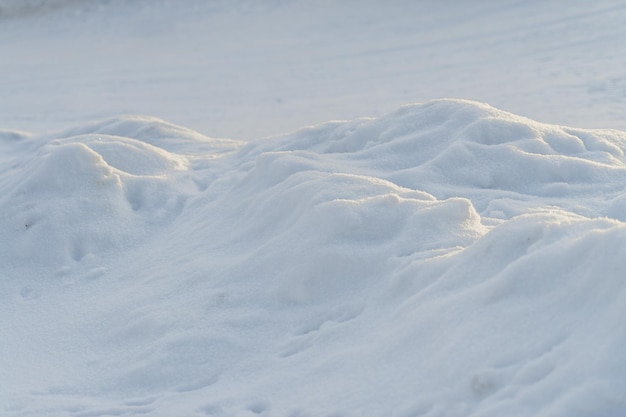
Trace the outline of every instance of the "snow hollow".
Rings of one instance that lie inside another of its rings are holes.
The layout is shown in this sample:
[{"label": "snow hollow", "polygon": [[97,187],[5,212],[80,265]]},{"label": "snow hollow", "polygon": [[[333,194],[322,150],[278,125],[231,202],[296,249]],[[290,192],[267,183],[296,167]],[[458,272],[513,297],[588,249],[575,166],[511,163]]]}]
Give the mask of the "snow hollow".
[{"label": "snow hollow", "polygon": [[616,417],[626,414],[626,334],[623,319],[626,315],[626,133],[614,130],[585,130],[539,123],[471,100],[441,100],[405,106],[383,117],[326,123],[281,136],[246,142],[211,138],[155,118],[127,116],[79,126],[59,133],[40,135],[0,130],[0,266],[0,413],[4,416],[162,416],[387,416],[391,417],[440,416]]}]

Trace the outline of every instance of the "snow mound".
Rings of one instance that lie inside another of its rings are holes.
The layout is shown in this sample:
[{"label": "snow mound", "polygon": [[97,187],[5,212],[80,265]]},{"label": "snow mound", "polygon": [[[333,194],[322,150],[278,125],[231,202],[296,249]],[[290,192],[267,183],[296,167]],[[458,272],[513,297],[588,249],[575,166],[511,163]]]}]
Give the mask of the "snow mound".
[{"label": "snow mound", "polygon": [[[476,196],[475,202],[486,204],[480,194],[492,199],[503,196],[520,195],[555,197],[570,197],[580,195],[618,194],[625,177],[623,148],[626,143],[626,134],[618,131],[592,131],[542,124],[479,103],[457,100],[439,100],[422,105],[407,106],[383,118],[346,123],[334,123],[296,133],[279,144],[280,149],[311,149],[322,153],[335,155],[348,153],[363,164],[365,169],[376,169],[379,174],[402,186],[426,190],[438,196],[456,195],[460,188],[465,188],[464,194]],[[329,139],[316,144],[320,137]]]},{"label": "snow mound", "polygon": [[[476,102],[442,100],[403,108],[379,119],[333,122],[284,135],[245,143],[215,139],[151,118],[123,118],[80,127],[48,139],[10,133],[0,136],[4,153],[1,173],[4,242],[0,253],[7,277],[0,323],[8,336],[0,349],[1,367],[15,382],[7,393],[6,415],[186,415],[485,416],[617,416],[626,412],[622,319],[626,313],[624,198],[626,133],[614,131],[588,131],[537,123]],[[22,279],[54,266],[64,285]],[[35,336],[45,343],[29,343]]]},{"label": "snow mound", "polygon": [[[159,225],[168,222],[180,212],[188,195],[197,189],[188,173],[190,161],[186,158],[140,140],[119,136],[91,133],[67,132],[52,140],[36,140],[14,132],[7,132],[4,144],[12,164],[3,180],[3,228],[11,238],[5,240],[1,252],[5,262],[21,264],[28,262],[36,265],[61,266],[109,252],[121,253]],[[159,133],[172,127],[152,119],[142,127]],[[117,129],[102,129],[120,135],[128,132],[127,123],[120,121]],[[162,135],[153,135],[153,140],[162,139]]]}]

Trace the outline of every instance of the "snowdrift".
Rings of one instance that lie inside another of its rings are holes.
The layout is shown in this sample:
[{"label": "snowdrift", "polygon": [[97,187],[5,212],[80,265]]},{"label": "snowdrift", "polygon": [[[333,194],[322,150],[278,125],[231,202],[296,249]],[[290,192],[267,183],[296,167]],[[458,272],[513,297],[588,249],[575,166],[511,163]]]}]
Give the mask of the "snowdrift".
[{"label": "snowdrift", "polygon": [[278,137],[242,142],[213,138],[149,117],[127,117],[84,126],[47,137],[2,130],[0,172],[2,296],[0,363],[2,414],[10,416],[236,416],[617,416],[626,413],[626,385],[623,319],[626,312],[626,164],[626,132],[585,130],[542,124],[471,101],[442,100],[404,107],[382,118],[331,122]]}]

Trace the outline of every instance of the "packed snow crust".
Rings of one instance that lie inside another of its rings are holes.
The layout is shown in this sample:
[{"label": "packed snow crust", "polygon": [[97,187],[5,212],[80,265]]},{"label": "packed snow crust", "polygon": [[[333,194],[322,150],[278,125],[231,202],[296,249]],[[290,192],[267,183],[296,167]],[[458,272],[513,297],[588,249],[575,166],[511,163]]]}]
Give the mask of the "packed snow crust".
[{"label": "packed snow crust", "polygon": [[391,416],[563,416],[620,416],[626,414],[626,331],[626,245],[626,133],[613,130],[585,130],[538,123],[471,100],[441,100],[406,106],[380,118],[330,122],[281,136],[246,142],[211,138],[151,117],[123,117],[44,135],[0,130],[1,277],[0,329],[0,414],[7,416]]}]

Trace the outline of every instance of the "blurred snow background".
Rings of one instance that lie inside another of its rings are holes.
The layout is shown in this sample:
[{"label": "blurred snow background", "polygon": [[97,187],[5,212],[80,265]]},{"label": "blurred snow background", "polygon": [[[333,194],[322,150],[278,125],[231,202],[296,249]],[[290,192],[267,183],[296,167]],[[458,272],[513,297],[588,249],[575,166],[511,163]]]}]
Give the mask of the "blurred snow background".
[{"label": "blurred snow background", "polygon": [[0,103],[1,126],[40,132],[72,126],[78,122],[130,113],[157,116],[216,137],[251,138],[276,134],[328,120],[382,115],[408,102],[422,102],[447,96],[476,100],[541,121],[582,127],[625,128],[626,83],[623,75],[626,8],[616,0],[552,2],[505,0],[496,2],[480,0],[461,2],[424,0],[387,2],[322,0],[212,1],[186,0],[34,1],[3,0],[0,28],[0,92],[11,98]]}]

